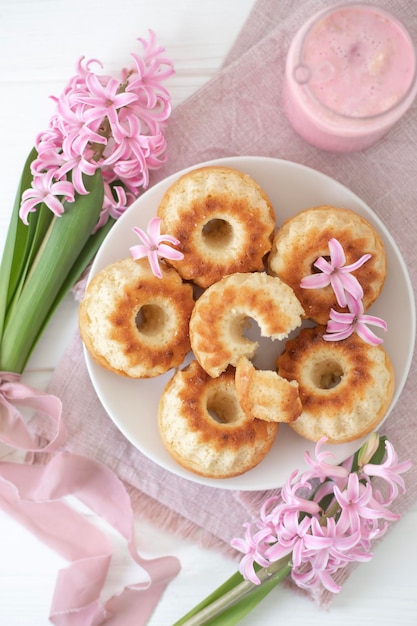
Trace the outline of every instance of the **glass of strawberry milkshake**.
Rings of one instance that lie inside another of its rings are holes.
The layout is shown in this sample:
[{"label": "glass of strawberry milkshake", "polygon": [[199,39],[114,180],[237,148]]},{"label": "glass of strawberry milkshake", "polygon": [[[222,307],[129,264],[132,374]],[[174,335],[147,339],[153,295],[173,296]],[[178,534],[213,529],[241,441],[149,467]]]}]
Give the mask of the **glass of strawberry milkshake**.
[{"label": "glass of strawberry milkshake", "polygon": [[311,144],[322,149],[335,152],[348,152],[366,149],[387,133],[413,103],[417,90],[415,47],[409,33],[400,21],[390,14],[375,5],[352,3],[332,7],[312,17],[296,34],[292,42],[287,56],[283,94],[284,109],[289,121],[298,134]]}]

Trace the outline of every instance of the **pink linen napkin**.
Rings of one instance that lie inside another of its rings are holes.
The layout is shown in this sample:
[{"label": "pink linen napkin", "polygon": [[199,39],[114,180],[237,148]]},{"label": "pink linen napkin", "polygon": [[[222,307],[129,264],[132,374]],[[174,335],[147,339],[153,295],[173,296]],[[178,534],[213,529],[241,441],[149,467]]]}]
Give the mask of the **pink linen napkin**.
[{"label": "pink linen napkin", "polygon": [[[417,194],[417,108],[416,103],[386,138],[365,152],[345,155],[327,153],[310,146],[297,136],[287,122],[282,110],[280,93],[286,52],[296,30],[308,17],[330,4],[325,0],[257,0],[240,34],[217,75],[173,112],[167,133],[168,159],[166,165],[152,175],[151,185],[185,167],[214,158],[241,155],[269,156],[305,164],[334,178],[359,195],[376,213],[391,232],[403,255],[415,288],[417,272],[417,240],[413,216]],[[89,379],[77,333],[55,372],[48,391],[61,399],[68,435],[64,449],[98,460],[111,468],[126,485],[137,513],[174,532],[232,554],[229,544],[231,537],[242,535],[242,524],[250,519],[269,492],[236,492],[199,485],[173,475],[153,463],[133,447],[116,428],[100,404]],[[401,460],[417,457],[417,419],[415,411],[416,361],[414,357],[406,386],[396,407],[382,429],[395,447]],[[381,0],[378,4],[397,15],[406,25],[417,42],[417,18],[413,0]],[[417,499],[417,464],[406,474],[407,494],[398,500],[396,511],[403,514]],[[49,435],[35,417],[31,424],[41,438]],[[329,602],[329,594],[325,591],[316,598],[321,603]],[[350,573],[346,568],[339,576],[341,583]],[[39,455],[32,461],[39,462]]]}]

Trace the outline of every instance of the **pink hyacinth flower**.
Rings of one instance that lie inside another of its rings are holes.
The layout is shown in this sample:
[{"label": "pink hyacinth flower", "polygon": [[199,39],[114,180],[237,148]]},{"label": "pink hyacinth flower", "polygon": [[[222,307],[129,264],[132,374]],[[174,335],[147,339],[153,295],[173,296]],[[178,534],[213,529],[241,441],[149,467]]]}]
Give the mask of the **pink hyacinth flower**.
[{"label": "pink hyacinth flower", "polygon": [[401,475],[402,474],[410,469],[412,465],[410,460],[399,463],[397,454],[389,440],[385,442],[386,454],[386,460],[379,465],[368,463],[364,465],[363,470],[368,476],[380,477],[388,483],[389,489],[385,504],[389,504],[397,497],[400,488],[402,493],[406,492],[405,483]]},{"label": "pink hyacinth flower", "polygon": [[[34,178],[33,189],[27,190],[23,198],[20,214],[23,221],[27,223],[29,213],[35,211],[38,205],[45,203],[57,216],[64,212],[63,198],[68,202],[74,202],[76,194],[87,195],[87,188],[84,184],[84,176],[92,176],[99,168],[103,184],[125,189],[126,202],[122,204],[120,192],[111,191],[103,200],[103,208],[94,232],[106,223],[109,216],[116,220],[138,194],[140,189],[149,186],[149,171],[160,167],[166,160],[166,141],[164,132],[171,110],[170,94],[162,84],[174,71],[172,62],[163,55],[164,48],[157,44],[155,34],[149,30],[149,40],[139,39],[143,47],[143,56],[133,54],[133,67],[123,69],[119,79],[103,74],[96,74],[96,65],[100,70],[104,66],[99,60],[82,57],[78,60],[76,74],[69,80],[60,97],[51,96],[57,108],[46,130],[38,134],[35,144],[37,155],[30,167]],[[53,184],[54,188],[48,191],[47,187]]]},{"label": "pink hyacinth flower", "polygon": [[329,478],[330,478],[336,481],[347,479],[348,473],[347,468],[342,465],[327,462],[326,460],[335,459],[335,455],[331,452],[326,450],[321,450],[327,441],[327,437],[320,438],[315,447],[314,458],[311,455],[309,451],[306,451],[304,457],[306,462],[312,469],[304,474],[304,479],[305,481],[318,478],[322,482]]},{"label": "pink hyacinth flower", "polygon": [[160,232],[161,219],[157,217],[151,219],[148,225],[147,232],[138,227],[133,227],[133,231],[138,235],[143,243],[130,247],[131,256],[136,260],[147,256],[153,273],[157,278],[162,278],[162,275],[158,260],[164,258],[172,260],[182,260],[185,256],[179,251],[166,244],[178,245],[180,243],[175,237],[168,235],[161,235]]},{"label": "pink hyacinth flower", "polygon": [[83,175],[89,176],[93,176],[98,167],[97,163],[93,161],[89,161],[80,155],[68,160],[59,167],[56,171],[56,177],[60,179],[64,178],[69,173],[71,173],[71,178],[74,189],[79,195],[86,195],[89,193],[85,187],[84,182]]},{"label": "pink hyacinth flower", "polygon": [[[255,564],[270,571],[274,563],[282,569],[291,566],[291,578],[299,587],[309,589],[324,588],[335,594],[341,589],[336,579],[338,572],[351,562],[368,562],[372,557],[372,541],[385,533],[390,522],[398,520],[400,516],[386,508],[401,491],[405,492],[405,485],[401,475],[410,468],[410,461],[400,463],[392,445],[385,440],[386,458],[379,464],[370,464],[381,438],[375,434],[361,449],[358,455],[366,464],[353,471],[352,462],[356,455],[348,460],[348,465],[338,466],[341,471],[335,471],[328,461],[330,454],[321,449],[325,442],[323,437],[316,445],[314,458],[307,453],[305,457],[311,468],[303,473],[293,472],[279,494],[269,497],[261,507],[259,520],[244,525],[246,530],[244,539],[232,539],[232,546],[244,554],[240,568],[243,577],[258,585],[262,574],[254,568]],[[305,499],[299,497],[298,492],[306,487],[309,479],[314,490],[310,499],[316,506],[315,510],[307,507]],[[372,481],[374,475],[390,489],[388,495],[382,495]]]},{"label": "pink hyacinth flower", "polygon": [[71,182],[67,181],[62,181],[54,182],[54,177],[55,171],[51,169],[42,175],[39,175],[34,178],[31,188],[24,191],[22,195],[22,202],[19,213],[20,217],[24,224],[28,225],[28,215],[35,210],[37,205],[43,203],[57,216],[61,215],[64,211],[61,197],[70,202],[74,202],[74,188]]},{"label": "pink hyacinth flower", "polygon": [[371,258],[371,254],[365,254],[355,262],[345,266],[346,259],[343,247],[337,239],[333,238],[328,241],[330,257],[330,262],[323,257],[319,257],[314,263],[314,266],[322,272],[304,277],[301,281],[300,286],[307,289],[315,289],[327,287],[329,284],[333,289],[339,306],[344,307],[348,306],[348,294],[355,299],[361,299],[363,296],[363,290],[357,278],[350,273],[360,268],[365,262]]},{"label": "pink hyacinth flower", "polygon": [[323,334],[323,339],[327,341],[336,341],[345,339],[356,332],[361,339],[367,343],[374,346],[381,344],[384,341],[368,328],[367,324],[379,327],[385,331],[387,330],[387,325],[385,321],[378,317],[364,314],[364,308],[361,300],[349,300],[349,312],[345,313],[338,312],[333,309],[330,310],[330,318],[327,324],[327,334]]},{"label": "pink hyacinth flower", "polygon": [[137,96],[132,93],[120,92],[121,82],[108,76],[106,84],[102,84],[98,77],[94,74],[87,74],[85,78],[85,83],[88,90],[88,95],[80,95],[78,100],[92,108],[86,109],[84,116],[85,123],[88,125],[95,121],[107,118],[111,127],[113,136],[119,142],[124,135],[124,131],[120,124],[119,117],[119,111],[121,108],[131,104],[137,100]]},{"label": "pink hyacinth flower", "polygon": [[241,561],[239,569],[243,577],[257,585],[261,583],[254,569],[254,564],[255,562],[264,567],[268,567],[269,561],[262,553],[263,546],[259,544],[256,534],[252,534],[251,524],[245,523],[244,525],[245,529],[244,538],[236,538],[232,540],[231,545],[237,550],[245,554]]}]

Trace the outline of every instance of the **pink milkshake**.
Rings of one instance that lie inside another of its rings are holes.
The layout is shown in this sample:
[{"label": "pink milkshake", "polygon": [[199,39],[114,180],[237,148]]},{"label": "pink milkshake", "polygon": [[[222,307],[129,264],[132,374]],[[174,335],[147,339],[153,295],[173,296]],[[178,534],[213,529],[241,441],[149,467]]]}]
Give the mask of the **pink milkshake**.
[{"label": "pink milkshake", "polygon": [[381,138],[406,111],[412,103],[417,93],[415,48],[409,34],[402,24],[390,14],[375,6],[363,4],[349,4],[328,9],[313,17],[297,32],[288,52],[283,93],[284,110],[294,129],[308,142],[322,149],[337,152],[347,152],[365,149]]}]

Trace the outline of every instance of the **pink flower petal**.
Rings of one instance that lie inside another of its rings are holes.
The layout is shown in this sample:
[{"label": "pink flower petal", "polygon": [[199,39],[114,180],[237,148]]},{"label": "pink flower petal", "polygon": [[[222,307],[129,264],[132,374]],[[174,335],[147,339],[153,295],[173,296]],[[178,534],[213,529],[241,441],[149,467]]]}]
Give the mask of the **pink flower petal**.
[{"label": "pink flower petal", "polygon": [[345,273],[344,270],[340,270],[339,276],[344,290],[351,294],[354,299],[359,300],[363,298],[363,289],[356,277],[348,273]]},{"label": "pink flower petal", "polygon": [[184,254],[182,252],[178,251],[167,245],[162,243],[158,247],[158,254],[160,258],[164,258],[172,260],[181,260],[184,258]]},{"label": "pink flower petal", "polygon": [[344,251],[342,246],[336,238],[329,239],[328,245],[330,253],[331,263],[334,268],[341,268],[345,264],[346,260]]},{"label": "pink flower petal", "polygon": [[129,250],[133,259],[136,260],[146,257],[149,249],[148,246],[142,244],[138,244],[129,248]]},{"label": "pink flower petal", "polygon": [[167,242],[172,244],[173,245],[179,245],[180,241],[176,238],[175,237],[170,235],[164,234],[159,237],[159,243],[162,242]]},{"label": "pink flower petal", "polygon": [[325,334],[323,335],[323,339],[326,341],[340,341],[345,339],[352,335],[354,331],[353,327],[349,327],[345,329],[347,330],[342,331]]},{"label": "pink flower petal", "polygon": [[334,333],[341,332],[339,331],[344,331],[348,328],[352,327],[352,324],[351,324],[344,322],[338,322],[334,320],[329,320],[327,326],[327,332]]},{"label": "pink flower petal", "polygon": [[366,323],[364,324],[369,324],[382,328],[383,330],[387,330],[387,323],[382,319],[376,316],[365,314],[361,316],[361,322]]},{"label": "pink flower petal", "polygon": [[341,324],[352,324],[355,318],[355,314],[352,312],[353,313],[348,313],[340,312],[334,309],[330,309],[330,320],[337,322]]},{"label": "pink flower petal", "polygon": [[139,227],[135,226],[134,225],[133,230],[139,237],[142,241],[145,246],[147,246],[148,249],[153,247],[154,243],[148,234],[142,229]]},{"label": "pink flower petal", "polygon": [[156,277],[161,279],[162,278],[162,274],[159,263],[159,259],[158,256],[157,251],[149,251],[148,254],[148,258],[152,272]]},{"label": "pink flower petal", "polygon": [[150,220],[147,230],[150,240],[151,240],[153,245],[158,245],[158,241],[161,237],[160,232],[161,218],[157,217],[155,217]]},{"label": "pink flower petal", "polygon": [[359,259],[355,262],[351,264],[347,265],[343,267],[343,271],[350,272],[354,271],[360,268],[365,262],[369,260],[372,256],[372,255],[368,253],[366,254],[365,254]]},{"label": "pink flower petal", "polygon": [[[56,195],[70,196],[74,197],[74,189],[72,183],[68,181],[64,180],[57,180],[57,182],[51,183],[49,185],[49,190]],[[59,168],[54,172],[54,176],[59,177]]]},{"label": "pink flower petal", "polygon": [[355,330],[359,337],[364,341],[372,346],[376,346],[383,343],[383,339],[380,338],[363,323],[361,322],[357,322]]},{"label": "pink flower petal", "polygon": [[334,265],[330,263],[323,257],[319,257],[314,263],[314,266],[321,271],[326,274],[330,274],[335,271],[334,270]]},{"label": "pink flower petal", "polygon": [[337,273],[333,273],[330,277],[330,282],[336,297],[337,302],[341,307],[345,307],[347,304],[343,282],[341,278]]},{"label": "pink flower petal", "polygon": [[19,216],[22,221],[25,225],[28,225],[28,218],[30,213],[35,211],[37,204],[41,203],[44,200],[37,198],[28,199],[23,201],[19,210]]},{"label": "pink flower petal", "polygon": [[363,314],[364,310],[364,308],[362,300],[351,297],[348,300],[349,310],[354,316],[354,318],[358,318]]},{"label": "pink flower petal", "polygon": [[312,274],[302,278],[300,284],[301,288],[312,289],[324,288],[330,284],[330,279],[328,275],[324,273],[319,273],[315,274]]},{"label": "pink flower petal", "polygon": [[56,216],[60,216],[64,213],[64,209],[63,205],[56,197],[51,195],[52,194],[48,194],[44,199],[45,204]]}]

